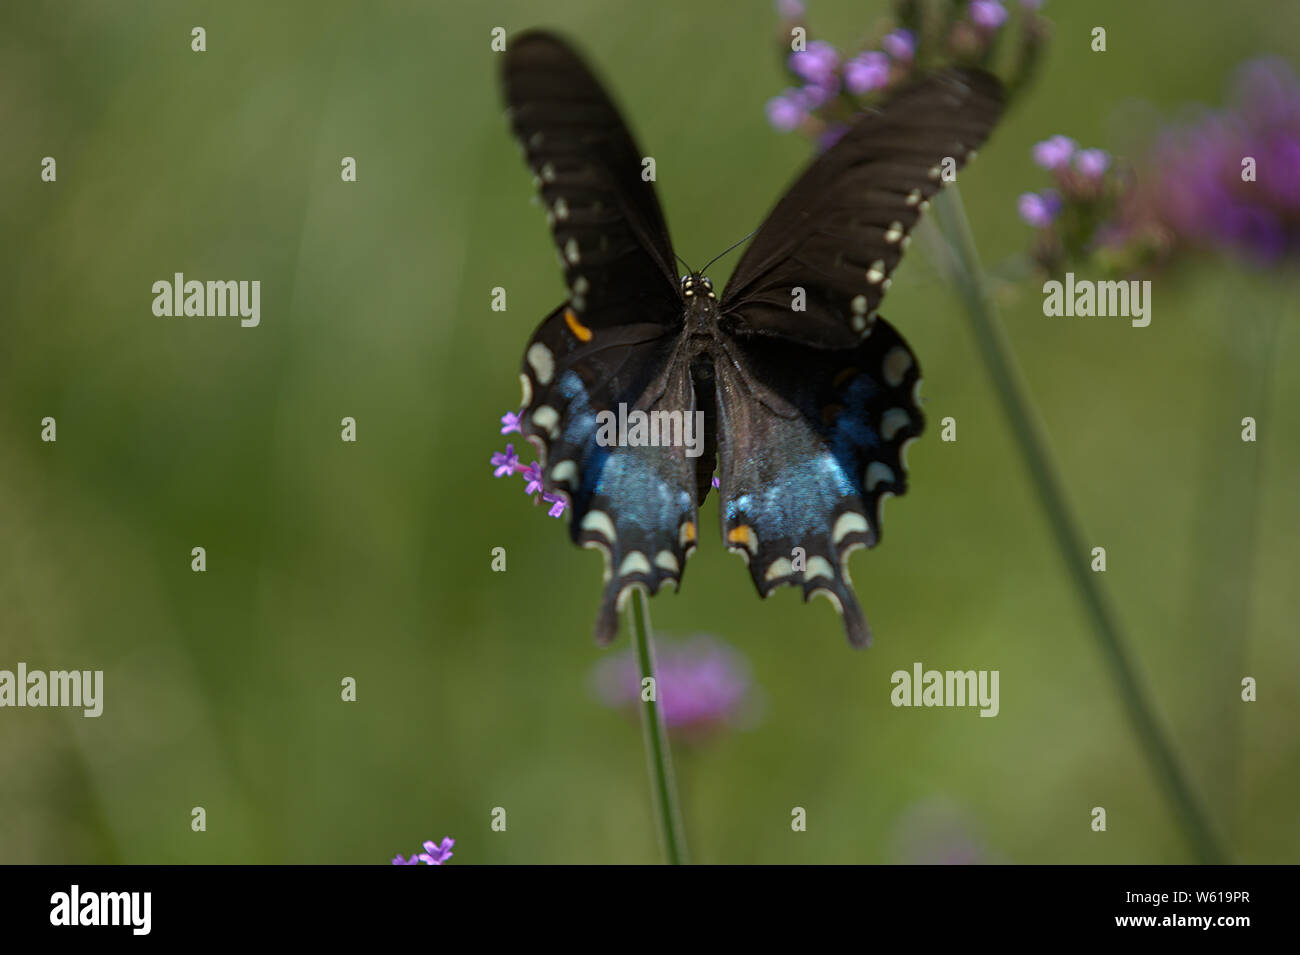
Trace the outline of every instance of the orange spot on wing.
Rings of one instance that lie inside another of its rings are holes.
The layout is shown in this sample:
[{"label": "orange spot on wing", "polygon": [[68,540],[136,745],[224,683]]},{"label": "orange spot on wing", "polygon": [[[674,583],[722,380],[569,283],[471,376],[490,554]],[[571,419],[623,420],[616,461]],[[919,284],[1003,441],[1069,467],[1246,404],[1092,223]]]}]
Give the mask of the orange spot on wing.
[{"label": "orange spot on wing", "polygon": [[581,324],[575,312],[571,309],[566,309],[564,316],[565,321],[568,327],[576,338],[583,342],[587,342],[591,340],[593,336],[592,330]]},{"label": "orange spot on wing", "polygon": [[728,542],[748,546],[751,541],[751,528],[747,525],[740,525],[728,531]]},{"label": "orange spot on wing", "polygon": [[694,542],[696,539],[696,528],[694,523],[688,521],[683,525],[684,535],[687,542]]}]

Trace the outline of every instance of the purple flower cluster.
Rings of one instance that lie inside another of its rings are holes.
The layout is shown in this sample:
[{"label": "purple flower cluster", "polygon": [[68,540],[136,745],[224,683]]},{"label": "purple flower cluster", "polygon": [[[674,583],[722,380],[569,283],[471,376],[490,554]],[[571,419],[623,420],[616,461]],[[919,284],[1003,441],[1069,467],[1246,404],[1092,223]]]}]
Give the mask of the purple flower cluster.
[{"label": "purple flower cluster", "polygon": [[1031,150],[1033,161],[1050,175],[1054,185],[1041,191],[1024,193],[1017,198],[1017,210],[1023,221],[1037,230],[1034,257],[1047,272],[1058,272],[1067,261],[1083,258],[1093,253],[1098,242],[1107,234],[1100,227],[1113,216],[1118,197],[1124,192],[1125,181],[1113,167],[1110,155],[1102,149],[1081,149],[1075,139],[1062,135],[1055,135],[1034,145]]},{"label": "purple flower cluster", "polygon": [[[1010,17],[1002,0],[963,0],[944,4],[931,22],[946,18],[935,30],[927,30],[924,37],[918,32],[921,20],[918,16],[884,34],[872,47],[847,56],[825,41],[813,40],[787,54],[785,65],[795,84],[766,102],[766,113],[769,123],[780,132],[800,130],[815,139],[821,149],[829,148],[848,128],[855,115],[875,97],[907,77],[919,58],[922,43],[932,43],[944,58],[980,62],[991,50],[995,39]],[[805,9],[799,0],[777,0],[777,10],[783,22],[782,44],[788,44],[797,26],[808,36],[803,24]],[[1032,40],[1042,33],[1035,15],[1042,0],[1021,0],[1024,26]]]},{"label": "purple flower cluster", "polygon": [[422,863],[429,865],[442,865],[449,861],[453,854],[452,849],[456,840],[446,836],[439,844],[429,840],[423,843],[423,852],[414,854],[408,859],[399,854],[392,859],[392,865],[416,865]]},{"label": "purple flower cluster", "polygon": [[[560,518],[565,512],[568,503],[558,495],[543,493],[543,479],[540,465],[536,460],[524,467],[520,462],[512,444],[508,444],[504,452],[498,452],[491,455],[490,463],[493,468],[493,476],[499,478],[517,474],[524,478],[525,484],[525,493],[530,496],[541,495],[533,499],[543,501],[549,504],[548,515],[554,518]],[[501,434],[521,432],[519,413],[507,412],[501,419]]]},{"label": "purple flower cluster", "polygon": [[1203,114],[1192,123],[1163,130],[1153,147],[1146,178],[1151,204],[1144,211],[1180,239],[1194,246],[1233,251],[1268,265],[1300,252],[1300,83],[1290,65],[1279,59],[1269,58],[1247,62],[1238,72],[1227,108]]},{"label": "purple flower cluster", "polygon": [[1023,193],[1016,203],[1022,219],[1035,228],[1047,228],[1057,219],[1067,202],[1078,203],[1094,202],[1105,196],[1104,178],[1111,165],[1111,157],[1102,149],[1079,149],[1076,141],[1063,135],[1056,135],[1034,145],[1031,152],[1035,163],[1052,174],[1057,186],[1037,193]]},{"label": "purple flower cluster", "polygon": [[1104,269],[1127,273],[1141,271],[1172,257],[1180,249],[1199,248],[1233,252],[1268,266],[1295,257],[1300,250],[1300,83],[1291,67],[1277,59],[1250,61],[1240,69],[1230,104],[1222,110],[1201,113],[1193,121],[1160,129],[1149,152],[1135,161],[1132,173],[1119,174],[1105,150],[1079,148],[1075,141],[1059,134],[1034,145],[1032,159],[1053,178],[1052,188],[1023,194],[1016,200],[1020,217],[1037,231],[1033,256],[1047,272],[1058,272],[1070,261],[1093,260]]},{"label": "purple flower cluster", "polygon": [[[744,717],[753,702],[753,689],[748,664],[737,650],[711,636],[700,635],[680,641],[660,641],[657,650],[656,696],[666,727],[679,735],[698,738],[715,729],[734,724]],[[629,651],[600,660],[593,673],[593,682],[597,696],[606,705],[616,708],[635,708],[641,701],[640,671],[634,652]]]},{"label": "purple flower cluster", "polygon": [[[881,40],[882,50],[866,50],[845,61],[831,44],[821,41],[810,41],[805,48],[790,53],[786,65],[792,76],[801,82],[801,86],[788,88],[767,102],[766,111],[771,126],[782,132],[792,131],[808,123],[814,114],[830,106],[842,92],[855,96],[863,96],[883,89],[912,63],[916,48],[914,35],[906,29],[896,29]],[[782,9],[782,16],[793,21],[799,18],[785,16],[789,11]]]}]

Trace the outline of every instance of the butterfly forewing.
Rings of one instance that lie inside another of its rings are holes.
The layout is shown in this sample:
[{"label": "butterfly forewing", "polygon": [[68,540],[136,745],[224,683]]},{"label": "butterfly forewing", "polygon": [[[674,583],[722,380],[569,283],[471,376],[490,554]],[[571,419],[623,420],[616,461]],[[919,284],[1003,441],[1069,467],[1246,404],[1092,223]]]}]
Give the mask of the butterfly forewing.
[{"label": "butterfly forewing", "polygon": [[1003,96],[998,79],[978,70],[950,70],[929,76],[892,97],[881,109],[864,114],[837,143],[810,165],[768,215],[733,273],[723,298],[724,327],[732,333],[770,335],[818,347],[849,348],[866,335],[913,228],[929,199],[944,183],[945,168],[955,172],[985,140],[1001,113]]},{"label": "butterfly forewing", "polygon": [[642,155],[613,102],[579,56],[557,36],[533,31],[511,41],[504,61],[503,84],[512,129],[535,176],[570,292],[570,305],[589,328],[635,322],[680,323],[680,297],[669,236],[652,183],[642,179]]}]

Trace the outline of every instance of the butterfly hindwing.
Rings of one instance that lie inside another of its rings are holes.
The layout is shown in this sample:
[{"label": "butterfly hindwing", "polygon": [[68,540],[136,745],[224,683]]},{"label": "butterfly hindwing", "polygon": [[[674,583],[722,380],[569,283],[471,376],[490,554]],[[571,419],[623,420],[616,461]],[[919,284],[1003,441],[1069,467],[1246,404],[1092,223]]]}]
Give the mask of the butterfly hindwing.
[{"label": "butterfly hindwing", "polygon": [[783,584],[801,586],[805,600],[818,593],[828,596],[840,614],[851,645],[866,646],[871,636],[848,575],[848,556],[854,548],[875,546],[881,537],[881,505],[886,495],[901,495],[906,490],[905,445],[922,432],[923,419],[916,397],[920,369],[907,344],[887,322],[876,317],[870,335],[851,349],[833,350],[795,346],[772,339],[755,340],[721,369],[718,384],[722,532],[725,544],[744,558],[761,597]]},{"label": "butterfly hindwing", "polygon": [[[850,348],[865,335],[922,211],[944,182],[945,167],[958,170],[986,139],[1002,111],[1002,84],[987,72],[955,69],[931,75],[894,95],[879,109],[864,114],[837,143],[814,161],[780,200],[759,229],[729,281],[722,303],[723,329],[734,334],[774,336],[802,344],[830,348]],[[803,292],[796,308],[797,289]]]},{"label": "butterfly hindwing", "polygon": [[548,317],[530,341],[523,364],[524,410],[521,415],[521,430],[538,451],[546,493],[562,495],[570,504],[571,535],[576,544],[601,550],[606,559],[604,589],[596,626],[596,639],[603,644],[612,640],[617,630],[617,614],[630,587],[640,585],[653,595],[668,581],[679,587],[686,559],[696,544],[697,513],[695,483],[696,461],[687,455],[687,446],[636,446],[609,440],[618,432],[600,432],[618,418],[620,403],[628,413],[677,412],[680,422],[695,410],[696,401],[687,363],[681,361],[676,339],[648,324],[595,331],[589,337],[574,333],[575,314],[565,306]]}]

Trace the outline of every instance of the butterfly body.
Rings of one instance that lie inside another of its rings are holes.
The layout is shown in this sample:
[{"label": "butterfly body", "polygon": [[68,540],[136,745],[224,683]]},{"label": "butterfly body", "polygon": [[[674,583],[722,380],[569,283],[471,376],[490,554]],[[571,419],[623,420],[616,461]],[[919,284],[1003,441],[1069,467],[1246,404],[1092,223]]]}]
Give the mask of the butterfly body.
[{"label": "butterfly body", "polygon": [[[799,178],[760,227],[720,297],[707,277],[694,271],[678,279],[668,232],[652,185],[640,177],[640,151],[607,93],[569,45],[547,33],[529,33],[511,43],[503,76],[511,122],[537,178],[569,289],[568,300],[541,323],[524,351],[522,431],[538,450],[546,489],[570,500],[572,540],[606,557],[605,582],[596,624],[597,641],[608,642],[617,632],[617,611],[634,586],[655,594],[666,582],[680,587],[685,561],[698,542],[698,509],[710,492],[717,463],[723,543],[744,560],[761,597],[786,584],[829,599],[839,613],[851,645],[865,646],[870,633],[848,577],[848,554],[879,542],[882,500],[906,491],[905,446],[924,429],[918,400],[919,366],[906,342],[876,311],[914,223],[939,185],[938,164],[947,155],[963,161],[983,139],[1000,113],[1001,89],[987,73],[950,71],[900,94],[879,113],[866,116]],[[640,413],[652,423],[646,431],[614,434],[607,426],[616,409],[621,421]]]}]

